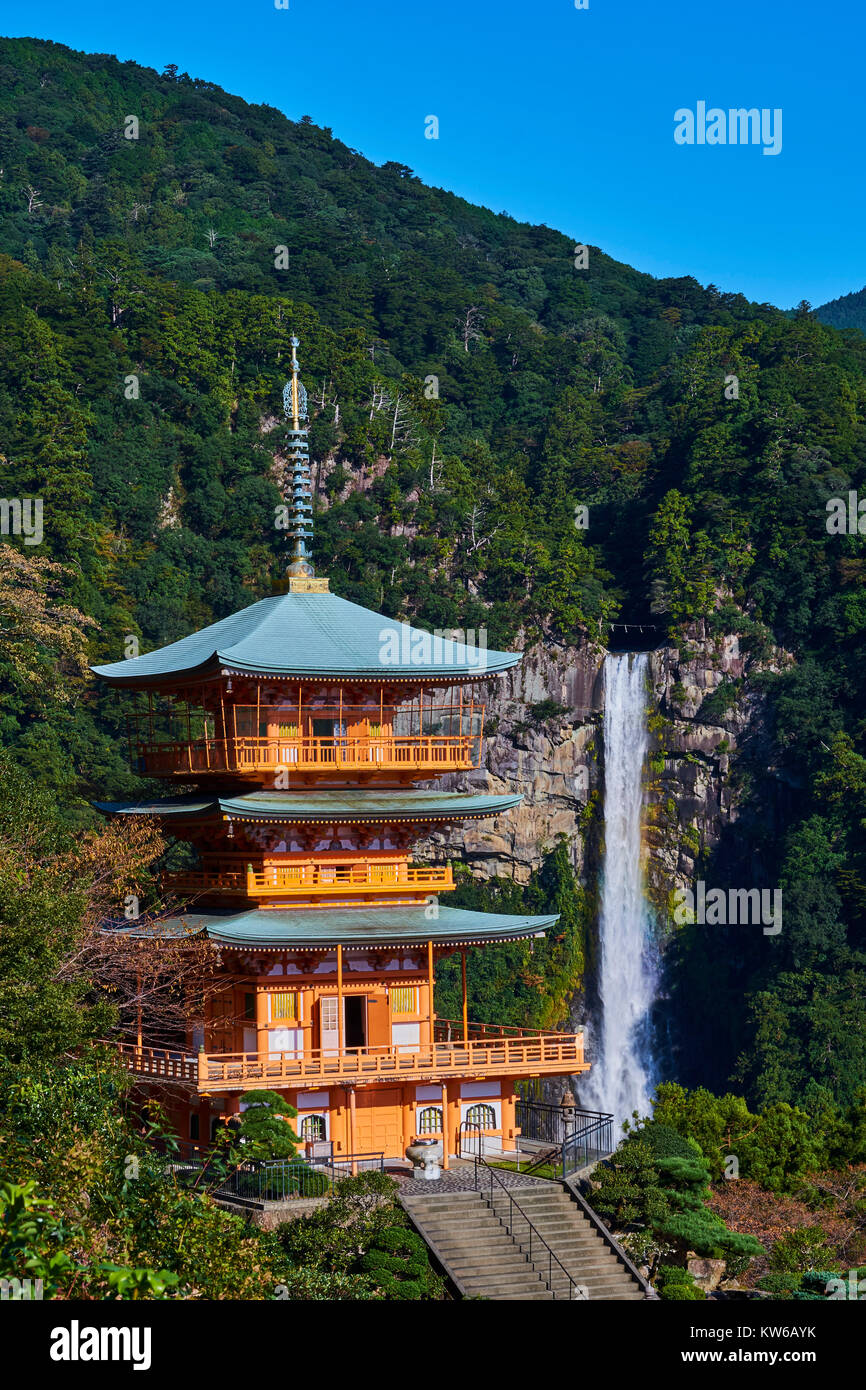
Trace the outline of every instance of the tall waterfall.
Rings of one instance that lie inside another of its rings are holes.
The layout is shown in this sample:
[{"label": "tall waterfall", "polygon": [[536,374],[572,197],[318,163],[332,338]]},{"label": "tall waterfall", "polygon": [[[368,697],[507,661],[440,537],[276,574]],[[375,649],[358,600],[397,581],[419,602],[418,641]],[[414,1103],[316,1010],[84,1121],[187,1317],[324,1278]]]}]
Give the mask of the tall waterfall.
[{"label": "tall waterfall", "polygon": [[581,1102],[587,1107],[615,1114],[616,1127],[636,1109],[642,1115],[649,1113],[653,1081],[650,1042],[649,1012],[657,989],[657,959],[643,886],[642,841],[643,766],[647,750],[646,697],[647,654],[609,653],[605,659],[604,768],[605,854],[601,889],[598,988],[600,1014],[589,1033],[591,1070],[580,1083]]}]

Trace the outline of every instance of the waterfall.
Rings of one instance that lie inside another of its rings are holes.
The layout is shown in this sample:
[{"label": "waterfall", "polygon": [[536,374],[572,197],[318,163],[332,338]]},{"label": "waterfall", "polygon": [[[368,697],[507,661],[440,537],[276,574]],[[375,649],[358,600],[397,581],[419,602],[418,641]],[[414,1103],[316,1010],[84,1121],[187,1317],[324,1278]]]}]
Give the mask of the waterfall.
[{"label": "waterfall", "polygon": [[642,844],[643,770],[647,750],[646,695],[647,654],[609,653],[605,659],[604,766],[605,851],[600,903],[598,984],[599,1014],[589,1032],[591,1071],[580,1079],[581,1103],[589,1108],[613,1113],[617,1127],[636,1110],[642,1115],[651,1113],[650,1100],[654,1083],[650,1044],[649,1016],[658,980],[657,956],[643,884]]}]

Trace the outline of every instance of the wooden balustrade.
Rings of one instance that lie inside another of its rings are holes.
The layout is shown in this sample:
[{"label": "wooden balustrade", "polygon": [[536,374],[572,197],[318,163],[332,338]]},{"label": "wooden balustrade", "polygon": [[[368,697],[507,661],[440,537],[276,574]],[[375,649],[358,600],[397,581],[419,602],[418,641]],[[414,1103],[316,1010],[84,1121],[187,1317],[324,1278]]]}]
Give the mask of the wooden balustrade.
[{"label": "wooden balustrade", "polygon": [[403,892],[421,893],[451,891],[455,886],[451,866],[412,866],[404,862],[378,863],[321,864],[308,862],[300,865],[278,865],[240,870],[194,870],[165,875],[165,886],[175,892],[224,892],[256,897],[275,897],[299,895],[361,894],[373,891],[390,893]]},{"label": "wooden balustrade", "polygon": [[260,773],[282,770],[309,771],[333,769],[368,773],[408,770],[466,770],[475,766],[480,755],[479,740],[466,735],[410,735],[386,737],[297,737],[293,738],[240,736],[226,739],[205,738],[182,742],[138,742],[134,746],[143,774],[158,776],[180,776],[213,772]]},{"label": "wooden balustrade", "polygon": [[583,1034],[539,1033],[512,1036],[462,1039],[440,1042],[338,1050],[314,1049],[302,1053],[185,1054],[121,1044],[119,1048],[122,1063],[136,1075],[179,1080],[195,1085],[200,1091],[231,1091],[263,1086],[270,1088],[329,1086],[349,1082],[360,1084],[385,1080],[419,1081],[425,1078],[488,1076],[566,1075],[589,1069],[584,1060]]}]

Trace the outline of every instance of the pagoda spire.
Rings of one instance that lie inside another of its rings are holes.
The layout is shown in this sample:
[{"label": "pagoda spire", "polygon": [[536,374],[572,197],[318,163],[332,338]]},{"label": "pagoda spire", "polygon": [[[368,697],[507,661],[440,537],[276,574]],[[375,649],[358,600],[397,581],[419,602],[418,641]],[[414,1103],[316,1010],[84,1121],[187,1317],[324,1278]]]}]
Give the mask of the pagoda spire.
[{"label": "pagoda spire", "polygon": [[297,357],[298,337],[291,336],[291,375],[283,390],[283,404],[287,425],[287,452],[292,474],[292,495],[289,526],[293,544],[290,560],[286,573],[289,580],[311,580],[315,573],[311,558],[311,544],[313,532],[313,515],[307,419],[308,415],[307,393],[299,378],[299,365]]}]

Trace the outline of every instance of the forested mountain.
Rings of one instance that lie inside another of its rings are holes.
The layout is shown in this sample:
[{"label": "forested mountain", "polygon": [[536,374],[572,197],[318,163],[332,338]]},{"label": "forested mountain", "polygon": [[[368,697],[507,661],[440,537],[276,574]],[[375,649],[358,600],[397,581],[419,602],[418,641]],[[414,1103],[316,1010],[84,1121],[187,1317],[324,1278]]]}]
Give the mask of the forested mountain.
[{"label": "forested mountain", "polygon": [[[147,651],[264,595],[284,554],[272,470],[288,336],[296,331],[310,399],[317,488],[316,560],[342,596],[428,626],[488,626],[490,643],[605,640],[616,616],[653,621],[674,643],[697,618],[757,649],[774,641],[795,656],[791,671],[767,679],[774,721],[773,778],[787,787],[785,834],[766,845],[758,777],[738,846],[745,860],[758,851],[792,892],[792,929],[749,975],[755,1014],[756,1062],[744,1079],[752,1095],[793,1096],[831,1033],[838,1065],[824,1068],[820,1092],[850,1103],[862,1070],[866,1023],[866,721],[866,552],[861,534],[828,534],[826,500],[866,486],[866,338],[827,327],[804,309],[793,317],[688,279],[653,280],[591,248],[583,269],[568,238],[426,187],[403,165],[376,166],[311,123],[244,102],[207,82],[33,40],[1,40],[0,57],[0,495],[44,498],[44,541],[8,547],[2,576],[1,741],[75,822],[90,820],[87,800],[141,789],[127,769],[120,713],[87,682],[84,659],[118,660],[131,633]],[[576,507],[588,507],[588,528],[575,524]]]},{"label": "forested mountain", "polygon": [[815,311],[816,316],[823,322],[838,329],[857,329],[866,334],[866,287],[860,290],[838,298],[818,307]]}]

